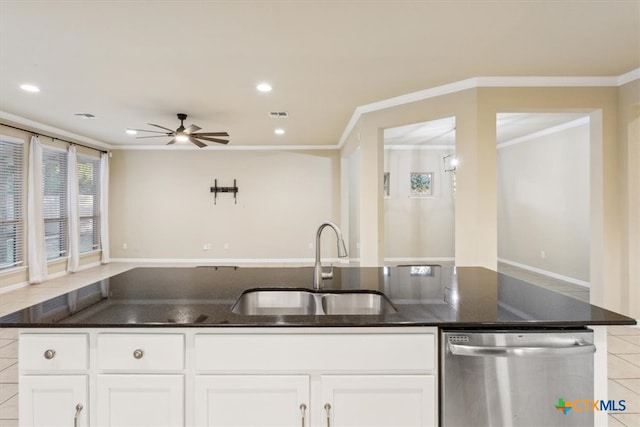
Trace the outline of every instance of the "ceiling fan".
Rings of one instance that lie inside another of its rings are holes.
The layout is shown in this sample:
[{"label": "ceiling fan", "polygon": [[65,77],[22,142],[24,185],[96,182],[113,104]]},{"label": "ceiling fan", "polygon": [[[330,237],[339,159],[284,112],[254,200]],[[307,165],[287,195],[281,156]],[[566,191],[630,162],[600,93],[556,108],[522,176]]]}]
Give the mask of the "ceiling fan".
[{"label": "ceiling fan", "polygon": [[156,124],[148,123],[148,125],[165,130],[162,132],[153,130],[133,129],[132,130],[144,132],[163,134],[161,135],[146,136],[136,137],[136,139],[165,137],[170,137],[172,138],[167,145],[173,144],[176,142],[190,142],[201,148],[208,146],[202,141],[213,142],[222,144],[226,144],[230,141],[216,137],[229,137],[228,132],[198,132],[201,128],[193,124],[185,128],[184,126],[184,122],[187,118],[187,114],[182,113],[178,113],[177,116],[181,123],[179,127],[175,130],[170,129]]}]

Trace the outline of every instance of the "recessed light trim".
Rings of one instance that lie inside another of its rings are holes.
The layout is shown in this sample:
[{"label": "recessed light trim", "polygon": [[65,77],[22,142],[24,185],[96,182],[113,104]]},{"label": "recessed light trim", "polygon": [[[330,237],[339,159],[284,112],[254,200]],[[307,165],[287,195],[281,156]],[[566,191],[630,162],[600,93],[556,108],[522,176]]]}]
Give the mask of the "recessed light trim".
[{"label": "recessed light trim", "polygon": [[275,134],[277,135],[281,135],[285,134],[285,130],[281,128],[276,128],[274,131]]},{"label": "recessed light trim", "polygon": [[260,92],[266,93],[272,91],[272,87],[269,83],[265,82],[264,82],[257,84],[256,89]]},{"label": "recessed light trim", "polygon": [[22,90],[27,92],[34,93],[40,92],[40,88],[38,86],[31,84],[24,84],[20,85],[20,87]]},{"label": "recessed light trim", "polygon": [[127,129],[126,132],[127,134],[132,135],[136,135],[137,133],[137,131],[132,129]]}]

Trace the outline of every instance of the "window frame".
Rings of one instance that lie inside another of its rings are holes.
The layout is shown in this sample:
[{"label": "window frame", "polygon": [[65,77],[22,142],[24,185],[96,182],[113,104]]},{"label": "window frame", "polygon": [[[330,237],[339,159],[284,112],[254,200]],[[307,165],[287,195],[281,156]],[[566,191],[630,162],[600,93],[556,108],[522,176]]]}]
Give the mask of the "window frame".
[{"label": "window frame", "polygon": [[[81,164],[85,164],[89,163],[93,164],[92,175],[92,179],[95,189],[93,203],[92,215],[82,215],[80,206],[78,212],[78,225],[81,229],[81,222],[91,219],[93,230],[92,229],[93,238],[92,249],[82,251],[82,242],[79,246],[81,255],[99,251],[101,243],[100,224],[101,219],[100,214],[101,168],[101,158],[83,153],[78,153],[77,165],[78,169],[78,203],[83,195],[80,188],[80,182],[81,176],[80,172]],[[78,233],[80,240],[82,239],[82,233],[79,228]]]},{"label": "window frame", "polygon": [[21,157],[16,175],[19,175],[18,183],[19,187],[17,192],[12,192],[14,201],[12,205],[13,215],[16,219],[0,219],[0,226],[14,226],[13,234],[14,239],[12,255],[13,261],[9,263],[5,263],[0,258],[0,273],[4,273],[13,270],[26,268],[26,260],[25,255],[26,229],[25,218],[26,208],[26,145],[23,139],[0,133],[0,145],[11,144],[19,147],[13,148],[14,152],[12,154],[17,157],[18,154]]}]

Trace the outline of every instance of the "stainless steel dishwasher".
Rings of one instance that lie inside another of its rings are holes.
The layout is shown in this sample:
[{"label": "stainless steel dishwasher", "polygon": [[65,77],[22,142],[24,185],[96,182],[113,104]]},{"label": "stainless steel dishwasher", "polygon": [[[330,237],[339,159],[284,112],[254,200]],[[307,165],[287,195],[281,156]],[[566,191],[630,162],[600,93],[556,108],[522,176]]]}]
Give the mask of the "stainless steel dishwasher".
[{"label": "stainless steel dishwasher", "polygon": [[594,354],[593,332],[585,328],[577,330],[530,330],[512,331],[443,330],[441,334],[441,422],[444,427],[487,426],[545,427],[550,426],[592,426],[594,422],[592,410],[574,409],[564,409],[565,403],[581,399],[594,400]]}]

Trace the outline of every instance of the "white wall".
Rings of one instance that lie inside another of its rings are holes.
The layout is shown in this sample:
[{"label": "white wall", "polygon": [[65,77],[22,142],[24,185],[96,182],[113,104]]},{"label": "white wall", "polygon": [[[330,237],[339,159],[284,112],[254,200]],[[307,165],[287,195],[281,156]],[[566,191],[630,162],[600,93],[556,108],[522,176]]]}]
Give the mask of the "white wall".
[{"label": "white wall", "polygon": [[498,148],[498,258],[586,282],[590,281],[590,213],[589,124],[583,121],[581,125],[547,135],[535,137],[519,143]]},{"label": "white wall", "polygon": [[[111,254],[113,258],[250,260],[255,259],[311,259],[314,255],[315,231],[323,220],[339,221],[340,154],[335,151],[203,151],[115,151],[111,160],[110,209],[111,221]],[[231,194],[218,194],[216,206],[210,189],[217,177],[218,186],[232,186],[235,177],[239,188],[236,205]],[[335,255],[335,237],[327,234],[327,243],[323,245],[323,254]],[[205,251],[202,246],[209,243],[211,248]]]},{"label": "white wall", "polygon": [[[452,154],[455,150],[421,149],[396,149],[388,147],[385,151],[385,171],[390,173],[390,195],[384,200],[385,230],[385,259],[403,259],[454,258],[454,229],[455,212],[453,188],[453,176],[451,172],[445,173],[443,169],[443,157]],[[418,198],[411,198],[409,180],[411,172],[433,172],[434,197]]]}]

